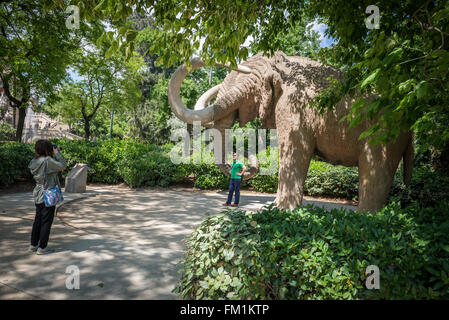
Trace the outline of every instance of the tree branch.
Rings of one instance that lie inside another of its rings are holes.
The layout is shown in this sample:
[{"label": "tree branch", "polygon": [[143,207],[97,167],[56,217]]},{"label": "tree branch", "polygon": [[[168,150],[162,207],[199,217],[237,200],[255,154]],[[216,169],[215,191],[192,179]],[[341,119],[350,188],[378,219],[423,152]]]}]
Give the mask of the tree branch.
[{"label": "tree branch", "polygon": [[10,86],[9,82],[11,78],[11,76],[4,76],[1,74],[0,73],[0,78],[1,78],[4,91],[5,94],[10,102],[13,102],[16,106],[21,104],[21,101],[20,101],[13,96],[10,90]]},{"label": "tree branch", "polygon": [[[91,119],[94,116],[101,105],[104,94],[104,86],[102,86],[99,90],[99,94],[100,94],[96,105],[91,114],[90,115]],[[97,82],[98,84],[98,80],[97,78]]]},{"label": "tree branch", "polygon": [[85,103],[82,98],[81,96],[77,97],[79,98],[81,105],[81,112],[84,119],[88,118],[87,117],[85,111]]},{"label": "tree branch", "polygon": [[7,35],[5,29],[3,25],[0,25],[1,32],[2,34],[5,38],[6,39],[7,39]]}]

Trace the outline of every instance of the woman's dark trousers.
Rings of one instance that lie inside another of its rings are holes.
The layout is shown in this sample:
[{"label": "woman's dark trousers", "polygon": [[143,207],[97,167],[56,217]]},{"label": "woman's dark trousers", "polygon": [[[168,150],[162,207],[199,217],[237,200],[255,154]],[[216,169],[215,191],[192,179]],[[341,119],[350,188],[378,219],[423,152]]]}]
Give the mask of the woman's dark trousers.
[{"label": "woman's dark trousers", "polygon": [[235,190],[235,199],[234,203],[237,204],[239,204],[240,193],[240,189],[241,179],[231,179],[229,187],[229,191],[228,196],[226,203],[231,203],[233,194]]},{"label": "woman's dark trousers", "polygon": [[55,206],[50,207],[46,207],[44,203],[39,203],[41,204],[36,204],[36,214],[32,229],[31,236],[31,245],[36,247],[39,243],[39,247],[42,249],[46,248],[48,243],[51,228],[54,217],[55,210]]}]

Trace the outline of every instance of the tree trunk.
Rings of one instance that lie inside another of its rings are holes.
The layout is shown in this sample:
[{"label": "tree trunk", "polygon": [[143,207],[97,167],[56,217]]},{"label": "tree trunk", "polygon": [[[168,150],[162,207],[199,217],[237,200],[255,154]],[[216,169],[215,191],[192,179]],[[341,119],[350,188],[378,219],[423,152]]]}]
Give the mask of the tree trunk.
[{"label": "tree trunk", "polygon": [[90,121],[86,119],[84,119],[84,123],[85,135],[85,140],[88,141],[89,141],[90,133]]},{"label": "tree trunk", "polygon": [[113,133],[113,121],[114,113],[115,112],[111,111],[110,116],[110,139],[112,139]]},{"label": "tree trunk", "polygon": [[[23,131],[24,123],[26,115],[26,109],[20,106],[18,108],[19,112],[19,116],[18,121],[16,132],[16,141],[21,142],[22,140]],[[22,103],[21,105],[23,105]]]}]

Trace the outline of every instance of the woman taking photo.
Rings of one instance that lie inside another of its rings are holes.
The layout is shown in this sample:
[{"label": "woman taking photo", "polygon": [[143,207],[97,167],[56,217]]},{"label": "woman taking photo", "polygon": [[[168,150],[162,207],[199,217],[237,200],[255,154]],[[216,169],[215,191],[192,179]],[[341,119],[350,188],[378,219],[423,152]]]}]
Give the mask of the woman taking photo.
[{"label": "woman taking photo", "polygon": [[66,168],[66,161],[59,152],[61,150],[57,147],[54,148],[50,141],[46,140],[38,140],[35,145],[36,157],[29,163],[29,168],[36,182],[36,185],[33,191],[33,196],[36,208],[36,214],[31,233],[31,244],[29,248],[29,252],[35,252],[40,255],[52,252],[52,250],[47,249],[47,245],[54,216],[56,205],[47,207],[44,202],[43,190],[53,188],[60,185],[58,177],[58,173],[62,171]]}]

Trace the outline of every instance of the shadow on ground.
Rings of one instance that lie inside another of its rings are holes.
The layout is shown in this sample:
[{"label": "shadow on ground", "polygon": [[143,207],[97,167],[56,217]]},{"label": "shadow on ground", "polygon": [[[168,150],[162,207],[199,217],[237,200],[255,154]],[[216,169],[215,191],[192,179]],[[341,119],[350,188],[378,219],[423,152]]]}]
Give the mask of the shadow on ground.
[{"label": "shadow on ground", "polygon": [[[29,242],[29,235],[34,217],[33,204],[26,194],[11,199],[0,197],[0,212],[0,237],[5,249],[0,252],[0,299],[176,299],[176,295],[171,292],[178,279],[179,262],[185,249],[183,240],[199,224],[206,213],[217,213],[224,209],[221,205],[226,197],[226,193],[193,193],[188,191],[154,190],[130,190],[125,188],[97,187],[90,190],[96,192],[97,196],[66,204],[59,210],[53,226],[49,244],[57,252],[44,256],[38,256],[26,252]],[[275,196],[242,194],[242,209],[256,210],[273,201]],[[80,290],[70,290],[66,289],[66,281],[70,274],[66,273],[66,268],[73,265],[80,269]],[[316,202],[329,208],[343,206],[354,208],[346,205]]]}]

